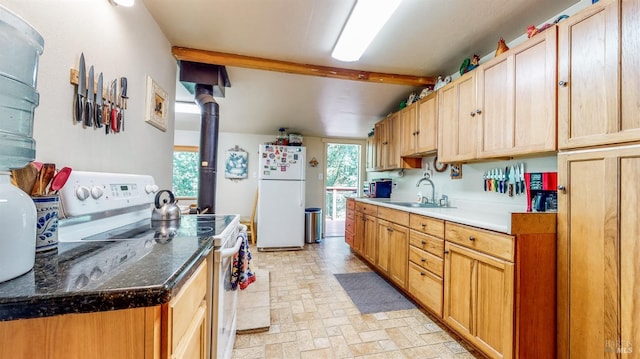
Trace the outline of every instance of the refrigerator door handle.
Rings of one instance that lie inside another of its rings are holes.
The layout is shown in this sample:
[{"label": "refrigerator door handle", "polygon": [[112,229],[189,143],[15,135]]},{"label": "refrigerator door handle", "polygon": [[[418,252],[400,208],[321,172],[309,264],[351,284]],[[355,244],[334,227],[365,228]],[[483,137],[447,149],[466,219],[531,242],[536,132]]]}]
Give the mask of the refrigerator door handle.
[{"label": "refrigerator door handle", "polygon": [[305,186],[306,181],[300,181],[300,188],[299,205],[300,207],[304,207]]}]

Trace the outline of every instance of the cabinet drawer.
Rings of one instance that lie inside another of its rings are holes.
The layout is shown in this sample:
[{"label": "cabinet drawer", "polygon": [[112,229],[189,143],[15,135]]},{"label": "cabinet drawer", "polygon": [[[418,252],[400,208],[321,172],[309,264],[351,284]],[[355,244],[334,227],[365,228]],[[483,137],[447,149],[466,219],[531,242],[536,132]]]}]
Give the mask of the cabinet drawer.
[{"label": "cabinet drawer", "polygon": [[347,218],[345,222],[345,232],[355,233],[354,232],[354,219],[351,219]]},{"label": "cabinet drawer", "polygon": [[375,205],[360,202],[356,202],[356,211],[375,216],[377,216],[378,207]]},{"label": "cabinet drawer", "polygon": [[349,220],[350,218],[352,221],[355,217],[355,210],[347,210],[346,213],[346,219]]},{"label": "cabinet drawer", "polygon": [[378,217],[391,222],[396,223],[405,227],[409,225],[409,213],[404,211],[392,209],[384,207],[378,207]]},{"label": "cabinet drawer", "polygon": [[415,214],[410,214],[410,228],[422,233],[428,234],[440,238],[444,238],[444,220],[436,219]]},{"label": "cabinet drawer", "polygon": [[350,247],[354,247],[354,233],[352,232],[345,232],[345,241]]},{"label": "cabinet drawer", "polygon": [[443,283],[442,279],[425,270],[411,262],[410,261],[408,272],[408,292],[412,295],[426,307],[437,315],[442,319],[443,289]]},{"label": "cabinet drawer", "polygon": [[346,208],[349,210],[355,210],[355,200],[353,199],[347,199],[346,202]]},{"label": "cabinet drawer", "polygon": [[172,345],[171,347],[174,351],[192,322],[206,295],[207,281],[207,263],[205,260],[185,284],[176,297],[171,300],[169,304],[169,314],[170,328],[172,328]]},{"label": "cabinet drawer", "polygon": [[443,259],[435,256],[427,252],[417,248],[413,246],[410,246],[409,255],[409,260],[415,264],[433,273],[440,277],[444,276],[443,275]]},{"label": "cabinet drawer", "polygon": [[428,252],[440,258],[444,257],[443,256],[444,248],[444,240],[412,230],[410,236],[410,244],[420,249]]},{"label": "cabinet drawer", "polygon": [[514,242],[514,237],[476,228],[466,226],[448,222],[446,223],[445,240],[452,242],[508,261],[513,262],[515,249]]}]

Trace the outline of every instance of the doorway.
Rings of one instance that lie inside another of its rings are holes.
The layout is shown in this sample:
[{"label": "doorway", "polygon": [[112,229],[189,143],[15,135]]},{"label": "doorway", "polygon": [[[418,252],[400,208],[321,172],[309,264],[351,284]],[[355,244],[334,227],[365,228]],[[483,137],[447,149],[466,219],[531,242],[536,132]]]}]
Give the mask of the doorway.
[{"label": "doorway", "polygon": [[358,194],[358,185],[360,182],[362,158],[362,144],[327,142],[325,146],[325,203],[324,207],[325,237],[331,237],[344,236],[346,213],[346,196],[353,196]]}]

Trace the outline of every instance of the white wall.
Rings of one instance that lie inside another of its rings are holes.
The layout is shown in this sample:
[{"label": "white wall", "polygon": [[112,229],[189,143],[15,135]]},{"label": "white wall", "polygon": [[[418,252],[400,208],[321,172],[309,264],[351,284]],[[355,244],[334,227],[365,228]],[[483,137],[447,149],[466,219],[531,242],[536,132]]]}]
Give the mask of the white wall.
[{"label": "white wall", "polygon": [[525,163],[525,172],[557,172],[557,155],[549,155],[549,156],[501,161],[495,161],[466,164],[462,165],[462,179],[450,179],[450,167],[444,172],[440,173],[433,170],[433,156],[423,158],[422,169],[404,170],[404,176],[399,177],[399,171],[369,172],[367,178],[370,180],[376,178],[391,178],[396,185],[391,194],[393,200],[408,201],[416,201],[419,190],[424,196],[431,196],[431,187],[425,183],[416,188],[416,184],[423,174],[428,165],[432,172],[431,178],[435,185],[437,200],[444,194],[448,196],[452,206],[463,207],[471,204],[485,206],[489,209],[508,209],[514,211],[527,211],[526,195],[510,197],[506,194],[483,191],[483,175],[486,170],[500,168],[504,171],[505,167],[521,163]]},{"label": "white wall", "polygon": [[[76,170],[152,174],[161,188],[170,188],[171,184],[174,117],[173,106],[175,95],[176,61],[172,56],[170,44],[140,0],[131,8],[111,6],[108,0],[0,0],[0,4],[20,16],[36,28],[45,40],[44,52],[40,59],[37,90],[40,94],[40,103],[35,112],[33,137],[36,141],[36,158],[40,161],[56,163],[59,167],[69,166]],[[85,129],[72,121],[72,111],[75,88],[69,81],[70,68],[78,68],[79,58],[83,51],[87,66],[94,65],[96,80],[98,73],[103,72],[105,82],[125,75],[128,79],[128,108],[126,112],[126,130],[116,135],[105,135],[103,129]],[[147,74],[151,76],[168,94],[168,113],[169,127],[166,132],[162,132],[144,122]]]},{"label": "white wall", "polygon": [[[264,143],[274,141],[276,135],[260,135],[240,133],[228,133],[220,132],[219,137],[217,172],[216,205],[216,212],[237,214],[248,217],[251,213],[255,194],[257,189],[258,153],[258,146]],[[307,163],[313,156],[321,163],[314,168],[307,164],[306,171],[306,207],[322,207],[323,191],[323,180],[319,179],[318,174],[322,173],[324,168],[322,163],[323,151],[323,144],[320,138],[314,137],[304,137],[304,143],[307,153]],[[227,150],[232,148],[236,145],[248,152],[249,175],[247,179],[233,180],[224,178],[224,155]],[[199,131],[183,131],[177,130],[175,136],[175,145],[199,146]],[[180,200],[180,204],[196,203],[194,201]],[[219,121],[226,121],[222,117]]]}]

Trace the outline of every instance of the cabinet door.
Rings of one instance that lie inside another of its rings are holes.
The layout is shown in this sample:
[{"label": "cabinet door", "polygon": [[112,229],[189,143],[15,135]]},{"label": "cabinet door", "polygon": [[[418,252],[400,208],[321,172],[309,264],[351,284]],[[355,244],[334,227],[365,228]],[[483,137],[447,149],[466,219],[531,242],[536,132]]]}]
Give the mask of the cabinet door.
[{"label": "cabinet door", "polygon": [[389,274],[390,241],[390,239],[392,230],[391,225],[389,222],[379,219],[378,218],[377,231],[377,235],[378,249],[376,261],[376,266],[385,274]]},{"label": "cabinet door", "polygon": [[409,237],[408,228],[406,227],[396,225],[392,225],[392,230],[390,235],[389,256],[389,277],[399,286],[404,289],[406,287],[408,262],[408,247]]},{"label": "cabinet door", "polygon": [[437,149],[437,96],[435,92],[420,100],[417,105],[416,132],[416,144],[415,153],[422,154],[434,151]]},{"label": "cabinet door", "polygon": [[206,359],[206,315],[206,303],[204,302],[199,308],[191,324],[180,343],[171,356],[172,359]]},{"label": "cabinet door", "polygon": [[362,212],[356,212],[355,216],[354,235],[353,244],[352,249],[358,253],[362,253],[364,240],[365,230],[365,217]]},{"label": "cabinet door", "polygon": [[477,116],[480,126],[478,157],[490,157],[496,153],[513,148],[514,138],[514,95],[515,85],[513,77],[513,57],[510,53],[501,56],[489,62],[478,68],[478,106],[481,111]]},{"label": "cabinet door", "polygon": [[400,168],[401,146],[401,132],[402,124],[400,116],[397,113],[384,120],[388,122],[387,127],[387,156],[385,169],[393,169]]},{"label": "cabinet door", "polygon": [[566,187],[566,192],[559,192],[558,229],[558,340],[558,358],[589,358],[616,357],[616,353],[638,348],[640,343],[640,308],[633,303],[633,298],[640,290],[640,268],[637,263],[640,253],[640,216],[638,212],[640,173],[640,148],[619,148],[587,153],[566,154],[559,155],[559,183]]},{"label": "cabinet door", "polygon": [[462,335],[466,337],[491,357],[511,358],[513,353],[514,267],[513,263],[507,262],[446,242],[444,294],[444,320]]},{"label": "cabinet door", "polygon": [[[558,52],[558,148],[565,149],[619,142],[639,138],[638,99],[638,46],[637,25],[628,24],[622,27],[629,30],[629,26],[635,26],[633,31],[623,31],[621,35],[624,43],[621,59],[620,34],[619,1],[606,1],[588,8],[564,21],[559,23]],[[637,1],[625,1],[630,8],[624,19],[632,20],[637,16]],[[626,115],[621,119],[620,112],[620,97],[631,96],[624,101],[625,107],[622,112]],[[631,72],[618,74],[620,60],[626,64],[621,67]],[[621,86],[619,78],[630,83]],[[628,110],[633,113],[628,119]]]},{"label": "cabinet door", "polygon": [[399,112],[401,125],[399,140],[400,140],[401,156],[413,156],[416,152],[416,138],[417,134],[416,123],[416,110],[417,104],[413,103],[406,108]]},{"label": "cabinet door", "polygon": [[518,155],[554,151],[556,147],[556,32],[556,27],[552,27],[541,34],[512,49],[508,53],[488,62],[479,68],[478,81],[478,106],[482,113],[478,152],[478,158],[488,158],[511,155]]},{"label": "cabinet door", "polygon": [[377,151],[376,150],[376,136],[374,132],[374,135],[367,138],[366,147],[366,171],[374,171],[376,168]]},{"label": "cabinet door", "polygon": [[376,240],[377,228],[377,219],[374,217],[366,215],[368,216],[364,216],[364,236],[363,251],[363,255],[370,263],[375,264],[376,260],[377,246]]},{"label": "cabinet door", "polygon": [[470,72],[439,90],[438,121],[438,159],[442,162],[453,162],[466,160],[475,158],[478,128],[478,124],[476,118],[476,83],[474,72]]},{"label": "cabinet door", "polygon": [[375,163],[375,171],[383,170],[386,165],[386,157],[388,156],[387,145],[387,120],[383,120],[375,124]]}]

